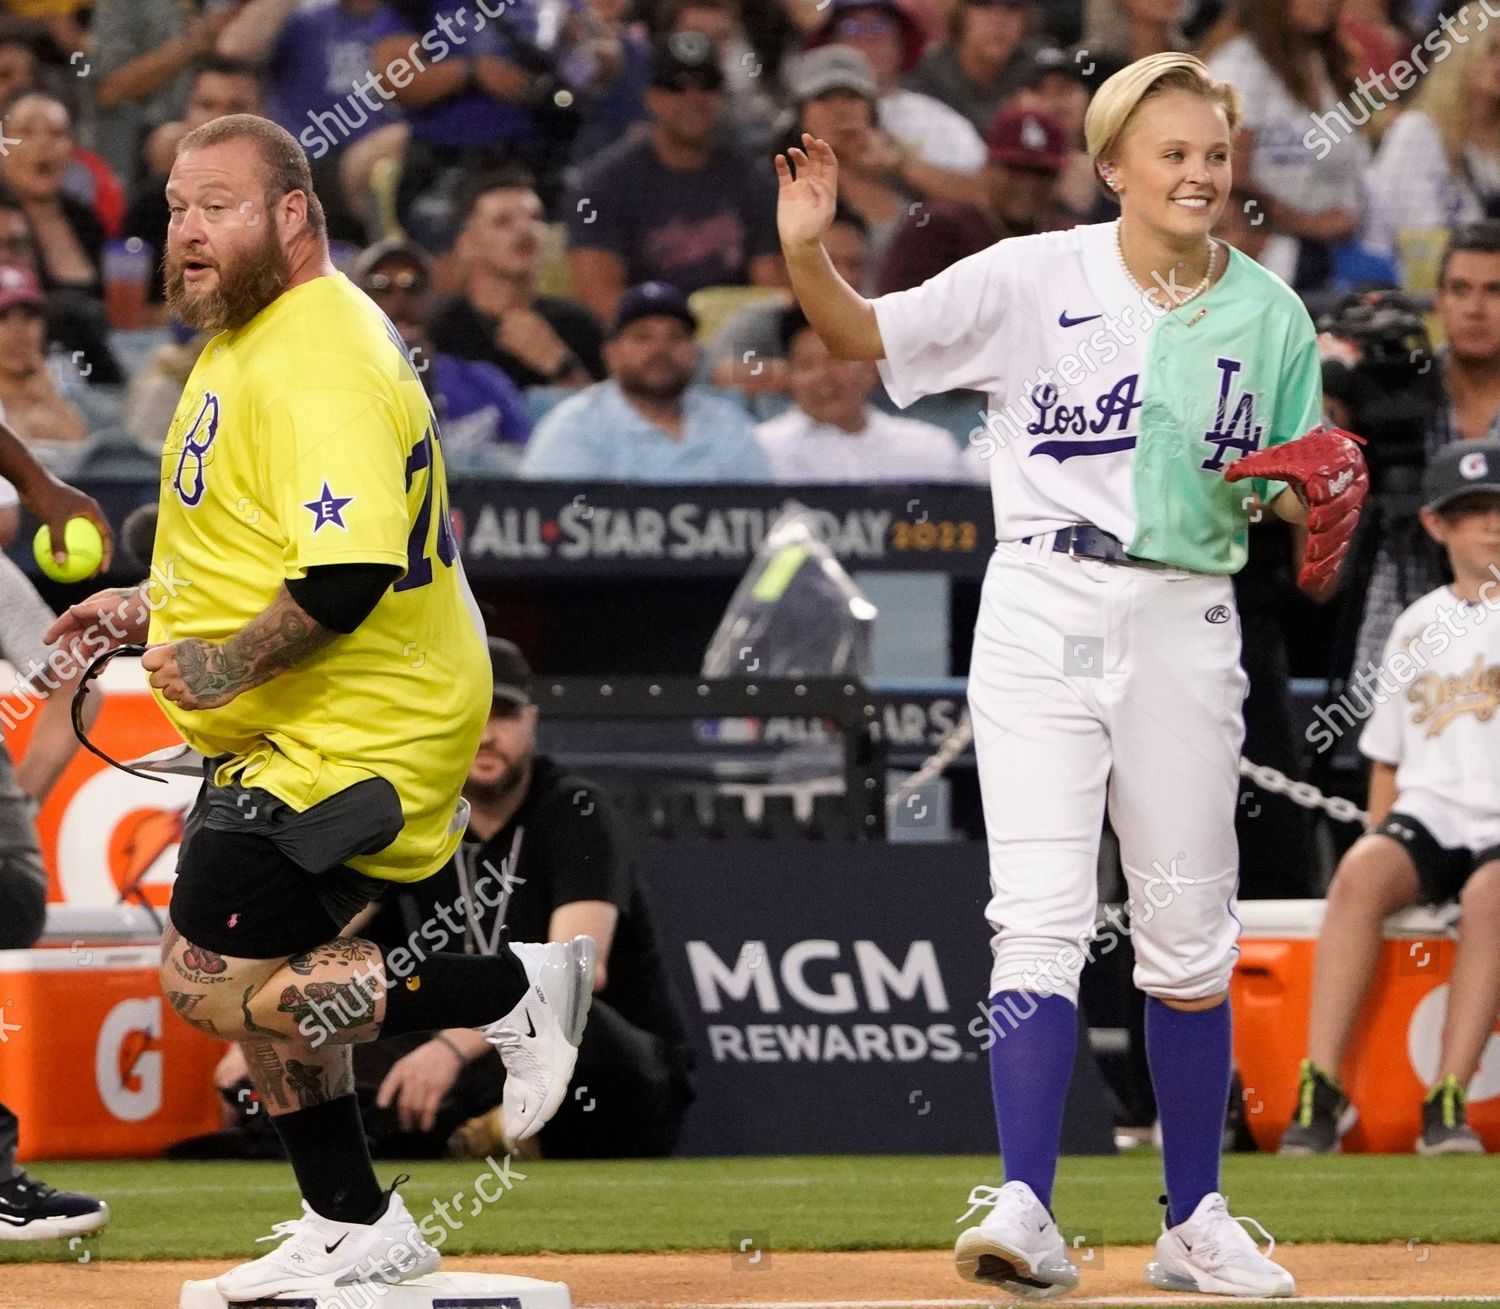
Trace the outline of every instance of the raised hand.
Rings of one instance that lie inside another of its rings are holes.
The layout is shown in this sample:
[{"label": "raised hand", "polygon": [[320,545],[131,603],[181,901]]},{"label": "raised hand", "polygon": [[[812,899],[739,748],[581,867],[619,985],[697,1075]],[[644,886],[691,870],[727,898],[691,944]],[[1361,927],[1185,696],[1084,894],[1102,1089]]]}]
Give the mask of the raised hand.
[{"label": "raised hand", "polygon": [[824,141],[804,132],[802,150],[794,147],[774,159],[779,185],[777,217],[779,237],[784,248],[815,245],[820,242],[833,221],[837,197],[838,162],[833,149]]}]

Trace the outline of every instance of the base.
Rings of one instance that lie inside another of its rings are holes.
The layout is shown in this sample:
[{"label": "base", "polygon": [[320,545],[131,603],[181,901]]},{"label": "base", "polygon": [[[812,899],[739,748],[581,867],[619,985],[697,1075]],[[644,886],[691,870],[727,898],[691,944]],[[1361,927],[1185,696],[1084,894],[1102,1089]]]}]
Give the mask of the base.
[{"label": "base", "polygon": [[299,1293],[248,1302],[226,1302],[212,1280],[185,1282],[178,1309],[325,1309],[573,1309],[569,1289],[565,1283],[502,1275],[440,1272],[395,1285],[373,1282],[360,1282],[316,1295]]}]

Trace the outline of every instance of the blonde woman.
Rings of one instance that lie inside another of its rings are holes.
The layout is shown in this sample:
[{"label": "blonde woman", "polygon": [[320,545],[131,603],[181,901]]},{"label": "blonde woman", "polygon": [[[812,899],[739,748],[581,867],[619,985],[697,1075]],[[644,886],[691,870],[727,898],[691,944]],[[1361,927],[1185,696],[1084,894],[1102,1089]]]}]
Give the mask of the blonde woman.
[{"label": "blonde woman", "polygon": [[793,288],[812,326],[837,358],[873,360],[897,404],[960,387],[988,393],[990,412],[974,443],[989,460],[998,541],[984,583],[968,685],[990,854],[991,998],[968,1030],[988,1052],[1007,1183],[974,1188],[969,1212],[990,1211],[957,1239],[955,1258],[962,1277],[1024,1297],[1047,1298],[1077,1286],[1078,1275],[1049,1208],[1077,1031],[1078,976],[1093,941],[1097,917],[1096,856],[1106,806],[1120,841],[1136,954],[1135,983],[1148,994],[1147,1045],[1162,1122],[1168,1213],[1146,1278],[1159,1289],[1242,1296],[1290,1296],[1294,1278],[1259,1250],[1219,1194],[1219,1154],[1230,1076],[1228,985],[1236,954],[1236,811],[1245,681],[1230,576],[1246,561],[1247,523],[1259,502],[1311,529],[1302,584],[1315,592],[1331,585],[1363,497],[1364,469],[1355,444],[1339,432],[1308,433],[1322,414],[1321,375],[1313,325],[1299,299],[1273,274],[1209,236],[1231,192],[1231,146],[1241,115],[1238,93],[1189,55],[1162,52],[1125,67],[1102,85],[1084,119],[1087,150],[1122,211],[1118,221],[999,241],[913,289],[867,301],[838,277],[820,240],[834,218],[839,163],[826,143],[809,136],[778,160],[780,237]]},{"label": "blonde woman", "polygon": [[1495,26],[1462,44],[1455,44],[1452,55],[1432,67],[1411,109],[1397,117],[1387,132],[1369,175],[1371,215],[1366,245],[1384,254],[1397,254],[1403,229],[1451,229],[1479,220],[1500,206],[1500,26]]}]

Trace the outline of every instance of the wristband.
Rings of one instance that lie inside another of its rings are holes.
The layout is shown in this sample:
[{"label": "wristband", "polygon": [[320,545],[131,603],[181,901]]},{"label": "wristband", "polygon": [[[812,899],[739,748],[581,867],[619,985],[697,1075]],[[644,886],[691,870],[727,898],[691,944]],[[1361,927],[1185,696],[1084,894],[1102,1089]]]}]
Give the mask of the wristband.
[{"label": "wristband", "polygon": [[458,1061],[461,1067],[467,1065],[468,1059],[454,1043],[441,1032],[433,1033],[433,1039],[441,1043],[448,1048]]}]

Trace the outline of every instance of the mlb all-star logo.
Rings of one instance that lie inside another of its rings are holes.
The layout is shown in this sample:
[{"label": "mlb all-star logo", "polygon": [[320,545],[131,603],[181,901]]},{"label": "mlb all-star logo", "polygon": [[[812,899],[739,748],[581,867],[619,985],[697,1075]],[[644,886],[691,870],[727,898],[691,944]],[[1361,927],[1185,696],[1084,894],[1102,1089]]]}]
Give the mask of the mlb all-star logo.
[{"label": "mlb all-star logo", "polygon": [[314,514],[314,521],[312,531],[315,535],[323,526],[331,524],[336,526],[341,530],[347,530],[347,526],[343,519],[343,512],[347,505],[351,503],[354,497],[341,497],[334,494],[326,480],[322,484],[320,497],[312,501],[306,502],[301,506]]}]

